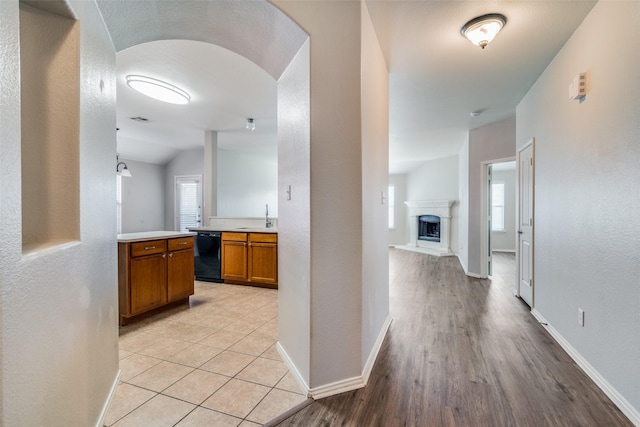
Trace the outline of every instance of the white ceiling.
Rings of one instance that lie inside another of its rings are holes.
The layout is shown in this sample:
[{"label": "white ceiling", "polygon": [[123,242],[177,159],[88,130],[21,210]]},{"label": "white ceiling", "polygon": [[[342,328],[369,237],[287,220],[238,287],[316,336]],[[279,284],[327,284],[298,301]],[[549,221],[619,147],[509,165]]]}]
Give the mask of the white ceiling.
[{"label": "white ceiling", "polygon": [[[276,81],[267,73],[245,58],[221,47],[205,42],[179,40],[164,40],[141,44],[117,53],[117,100],[118,152],[122,158],[162,164],[170,160],[180,151],[204,146],[205,130],[214,130],[218,132],[218,147],[225,149],[260,150],[272,152],[277,149]],[[191,103],[184,105],[167,104],[142,95],[127,86],[125,77],[130,74],[139,74],[160,79],[180,87],[191,95]],[[244,128],[248,117],[254,118],[256,129],[252,132]],[[142,116],[150,121],[144,122],[130,119]]]},{"label": "white ceiling", "polygon": [[[390,70],[390,173],[405,173],[423,161],[457,154],[469,130],[515,114],[515,107],[593,6],[596,1],[410,1],[366,0],[372,21]],[[123,158],[164,164],[180,150],[202,146],[206,129],[218,131],[219,147],[226,148],[274,150],[276,146],[276,82],[272,77],[248,60],[220,47],[201,42],[166,40],[138,45],[117,53],[118,81],[117,92],[118,150]],[[185,89],[192,95],[192,102],[185,106],[164,104],[135,93],[125,85],[126,74],[141,74],[162,79]],[[460,36],[460,29],[467,20],[486,13],[502,13],[508,18],[505,28],[484,51]],[[250,133],[244,127],[247,117],[256,117],[256,130]],[[149,123],[137,123],[128,118],[138,116],[149,118]],[[469,116],[472,111],[483,111],[477,118]]]}]

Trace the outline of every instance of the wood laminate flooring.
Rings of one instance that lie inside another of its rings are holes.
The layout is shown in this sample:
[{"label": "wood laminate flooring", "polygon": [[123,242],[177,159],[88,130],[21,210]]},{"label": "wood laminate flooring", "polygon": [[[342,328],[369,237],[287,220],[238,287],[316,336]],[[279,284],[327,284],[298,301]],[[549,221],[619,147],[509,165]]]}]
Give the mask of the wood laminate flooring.
[{"label": "wood laminate flooring", "polygon": [[278,425],[283,426],[602,426],[632,426],[627,419],[559,346],[529,312],[529,307],[512,294],[515,271],[514,254],[494,254],[494,277],[490,280],[473,279],[465,275],[456,257],[436,257],[407,251],[390,249],[390,309],[393,319],[366,388],[318,400]]}]

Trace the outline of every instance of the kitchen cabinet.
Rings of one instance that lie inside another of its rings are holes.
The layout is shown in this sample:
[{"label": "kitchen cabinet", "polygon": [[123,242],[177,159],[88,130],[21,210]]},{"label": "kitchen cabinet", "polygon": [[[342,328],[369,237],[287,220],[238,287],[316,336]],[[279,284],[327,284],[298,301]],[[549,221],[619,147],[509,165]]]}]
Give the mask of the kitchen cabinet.
[{"label": "kitchen cabinet", "polygon": [[118,279],[119,295],[119,320],[120,326],[126,324],[130,318],[173,303],[188,301],[188,297],[194,293],[194,267],[193,236],[188,236],[130,242],[126,241],[118,241],[118,257],[119,275]]},{"label": "kitchen cabinet", "polygon": [[277,233],[254,233],[232,232],[222,232],[222,277],[226,283],[238,283],[277,288]]}]

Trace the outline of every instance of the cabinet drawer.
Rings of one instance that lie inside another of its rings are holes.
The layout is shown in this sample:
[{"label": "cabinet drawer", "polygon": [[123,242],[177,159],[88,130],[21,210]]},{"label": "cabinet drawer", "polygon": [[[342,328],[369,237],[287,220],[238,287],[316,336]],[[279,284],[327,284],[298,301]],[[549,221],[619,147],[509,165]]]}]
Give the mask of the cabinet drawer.
[{"label": "cabinet drawer", "polygon": [[131,256],[133,257],[150,255],[165,252],[167,247],[166,244],[166,240],[152,240],[154,241],[149,241],[134,243],[131,244]]},{"label": "cabinet drawer", "polygon": [[243,242],[247,240],[247,233],[229,232],[223,232],[222,235],[222,240],[225,241],[241,241]]},{"label": "cabinet drawer", "polygon": [[193,241],[194,241],[193,237],[186,237],[182,238],[168,239],[168,250],[171,251],[181,250],[193,248]]},{"label": "cabinet drawer", "polygon": [[273,233],[250,233],[249,236],[249,241],[252,242],[275,243],[277,243],[277,234]]}]

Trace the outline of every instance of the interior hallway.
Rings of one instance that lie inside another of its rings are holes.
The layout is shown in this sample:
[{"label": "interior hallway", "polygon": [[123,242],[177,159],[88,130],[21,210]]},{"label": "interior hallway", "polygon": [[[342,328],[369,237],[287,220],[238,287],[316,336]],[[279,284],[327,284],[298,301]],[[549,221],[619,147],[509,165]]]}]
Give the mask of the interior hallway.
[{"label": "interior hallway", "polygon": [[604,394],[569,357],[529,312],[529,307],[512,295],[515,272],[512,254],[496,253],[493,280],[475,279],[465,276],[456,257],[441,258],[402,250],[390,249],[390,308],[393,319],[366,388],[319,400],[282,422],[280,426],[566,426],[628,426],[632,425]]}]

